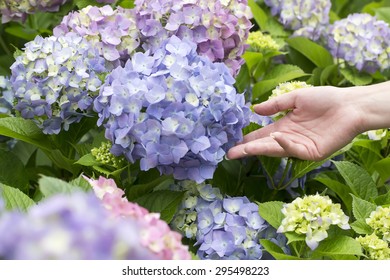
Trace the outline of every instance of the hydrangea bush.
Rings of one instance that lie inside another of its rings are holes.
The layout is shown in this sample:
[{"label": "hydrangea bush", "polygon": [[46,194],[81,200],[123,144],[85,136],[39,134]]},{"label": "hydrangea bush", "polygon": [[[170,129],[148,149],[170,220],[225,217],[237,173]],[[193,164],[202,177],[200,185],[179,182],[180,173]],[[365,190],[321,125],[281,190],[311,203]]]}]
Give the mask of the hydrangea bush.
[{"label": "hydrangea bush", "polygon": [[298,260],[317,259],[381,260],[390,259],[389,212],[390,129],[370,131],[357,136],[350,144],[323,161],[314,162],[295,159],[254,156],[238,160],[225,159],[226,152],[246,135],[261,127],[272,126],[289,112],[263,117],[251,110],[255,104],[295,90],[315,86],[364,86],[389,80],[389,12],[387,0],[373,3],[366,1],[254,0],[182,1],[150,0],[121,1],[105,0],[39,0],[35,1],[3,0],[0,4],[3,25],[0,29],[0,194],[0,259],[233,259],[260,260],[265,259]]}]

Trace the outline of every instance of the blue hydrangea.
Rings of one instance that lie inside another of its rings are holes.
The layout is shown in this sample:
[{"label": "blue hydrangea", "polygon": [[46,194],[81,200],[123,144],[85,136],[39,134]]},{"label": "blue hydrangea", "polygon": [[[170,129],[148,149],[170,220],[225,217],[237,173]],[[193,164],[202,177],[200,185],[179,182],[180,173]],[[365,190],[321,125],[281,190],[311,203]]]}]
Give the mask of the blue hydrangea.
[{"label": "blue hydrangea", "polygon": [[358,70],[373,73],[376,71],[384,71],[390,67],[390,27],[386,22],[379,20],[368,14],[351,14],[346,18],[335,22],[330,26],[327,40],[329,49],[333,56],[341,62],[344,62],[348,65],[354,67]]},{"label": "blue hydrangea", "polygon": [[152,56],[148,52],[134,54],[124,67],[117,67],[107,78],[94,102],[94,107],[99,115],[98,126],[105,122],[105,135],[113,144],[111,151],[115,156],[124,155],[131,163],[140,160],[141,171],[156,168],[163,174],[172,174],[178,180],[188,179],[201,182],[212,177],[217,165],[223,158],[227,150],[242,139],[242,128],[247,125],[250,110],[245,104],[244,95],[237,94],[233,85],[235,81],[223,63],[212,63],[206,58],[199,56],[196,52],[196,44],[174,36],[167,40]]},{"label": "blue hydrangea", "polygon": [[32,119],[40,126],[45,134],[58,134],[62,128],[67,131],[70,124],[80,121],[83,117],[91,114],[93,99],[102,85],[101,76],[114,67],[98,54],[98,50],[81,37],[71,32],[62,37],[51,37],[43,38],[38,36],[32,41],[26,44],[23,53],[16,58],[16,62],[11,66],[12,74],[10,79],[15,99],[15,108],[23,118]]},{"label": "blue hydrangea", "polygon": [[13,101],[13,95],[11,87],[11,84],[8,77],[0,76],[0,114],[5,114],[9,115],[12,113]]},{"label": "blue hydrangea", "polygon": [[[215,188],[208,184],[202,184],[198,185],[194,183],[184,181],[174,186],[173,190],[178,190],[185,191],[183,201],[172,222],[172,226],[181,232],[188,238],[194,240],[198,250],[197,255],[202,259],[262,259],[264,251],[258,239],[267,238],[282,248],[288,254],[290,253],[285,236],[276,232],[259,214],[257,205],[249,201],[247,197],[231,197],[221,195],[219,189]],[[266,254],[266,259],[272,259],[272,255]]]},{"label": "blue hydrangea", "polygon": [[71,195],[56,195],[29,209],[27,213],[16,211],[3,213],[0,217],[0,259],[76,259],[80,260],[93,259],[154,259],[153,255],[142,246],[139,233],[140,227],[133,219],[113,219],[108,212],[102,205],[100,200],[92,193],[75,193]]},{"label": "blue hydrangea", "polygon": [[329,15],[331,7],[331,0],[265,0],[265,4],[269,6],[273,15],[278,15],[280,22],[287,28],[295,31],[293,36],[303,36],[315,40],[319,39],[325,30],[325,26],[329,23]]}]

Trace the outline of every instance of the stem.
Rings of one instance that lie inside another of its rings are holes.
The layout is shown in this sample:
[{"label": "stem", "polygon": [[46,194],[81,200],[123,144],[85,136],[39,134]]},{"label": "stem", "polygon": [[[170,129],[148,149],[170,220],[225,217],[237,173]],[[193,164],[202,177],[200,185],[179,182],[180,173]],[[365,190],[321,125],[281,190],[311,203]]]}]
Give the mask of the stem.
[{"label": "stem", "polygon": [[284,186],[283,183],[285,179],[286,178],[292,163],[292,160],[290,159],[288,159],[285,169],[284,169],[282,177],[277,187],[278,190],[281,190],[287,187],[289,184],[291,180],[286,184]]},{"label": "stem", "polygon": [[4,50],[8,56],[12,55],[12,54],[8,47],[4,41],[3,37],[1,35],[0,37],[0,45]]}]

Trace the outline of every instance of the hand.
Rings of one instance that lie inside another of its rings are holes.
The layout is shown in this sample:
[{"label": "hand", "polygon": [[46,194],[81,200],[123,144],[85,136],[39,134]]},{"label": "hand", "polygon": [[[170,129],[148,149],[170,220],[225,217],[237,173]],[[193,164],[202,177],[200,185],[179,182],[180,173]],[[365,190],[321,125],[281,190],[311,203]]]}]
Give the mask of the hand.
[{"label": "hand", "polygon": [[316,161],[324,159],[350,142],[362,130],[360,126],[362,117],[354,100],[349,88],[338,88],[337,87],[315,87],[296,90],[279,97],[271,99],[254,107],[255,112],[261,115],[271,115],[288,109],[292,110],[284,117],[274,123],[259,129],[245,136],[243,142],[232,148],[228,152],[227,157],[230,159],[235,159],[250,155],[261,155],[283,157],[295,157],[306,160],[314,160]]}]

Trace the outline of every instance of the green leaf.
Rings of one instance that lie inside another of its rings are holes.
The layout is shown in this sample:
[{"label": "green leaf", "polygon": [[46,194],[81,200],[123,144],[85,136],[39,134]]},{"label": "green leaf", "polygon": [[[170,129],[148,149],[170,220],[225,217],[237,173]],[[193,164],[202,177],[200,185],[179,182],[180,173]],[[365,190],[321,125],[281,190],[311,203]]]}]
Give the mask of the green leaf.
[{"label": "green leaf", "polygon": [[287,244],[289,244],[293,242],[304,241],[306,237],[302,234],[298,234],[294,232],[286,232],[284,233],[286,237],[288,240]]},{"label": "green leaf", "polygon": [[126,190],[126,194],[129,200],[131,201],[136,199],[148,193],[149,193],[163,184],[168,183],[173,183],[173,179],[169,176],[161,176],[150,182],[142,184],[134,185],[127,189]]},{"label": "green leaf", "polygon": [[84,166],[100,166],[101,164],[100,162],[96,161],[95,157],[91,154],[90,153],[83,156],[73,164],[78,164]]},{"label": "green leaf", "polygon": [[334,163],[336,167],[348,185],[351,189],[353,194],[356,196],[366,200],[375,199],[378,195],[377,187],[375,183],[367,171],[359,166],[350,162],[346,161],[335,161]]},{"label": "green leaf", "polygon": [[375,9],[375,15],[378,20],[382,20],[390,24],[390,7],[380,7],[382,8]]},{"label": "green leaf", "polygon": [[390,191],[386,192],[388,193],[378,196],[375,200],[376,205],[381,206],[385,205],[389,205],[390,203]]},{"label": "green leaf", "polygon": [[8,117],[6,118],[0,118],[0,135],[2,135],[17,139],[34,145],[44,150],[49,150],[52,145],[47,136],[42,133],[41,129],[39,129],[33,121],[20,118]]},{"label": "green leaf", "polygon": [[277,87],[281,83],[286,82],[291,80],[311,75],[305,73],[302,69],[297,66],[293,65],[285,64],[281,64],[283,65],[278,65],[271,70],[263,80],[255,84],[253,90],[253,98],[256,99],[262,95],[272,90]]},{"label": "green leaf", "polygon": [[70,184],[83,190],[86,191],[92,190],[92,186],[90,184],[83,176],[84,175],[80,175],[80,176],[76,178],[69,182],[69,184]]},{"label": "green leaf", "polygon": [[356,221],[350,224],[351,228],[358,234],[364,234],[368,235],[373,233],[373,230],[365,221],[361,220],[356,220]]},{"label": "green leaf", "polygon": [[281,248],[271,241],[266,239],[260,239],[260,242],[261,244],[267,252],[271,254],[276,260],[301,260],[300,258],[293,256],[290,255],[286,255]]},{"label": "green leaf", "polygon": [[354,69],[353,70],[349,68],[342,68],[338,70],[340,71],[340,72],[344,77],[345,79],[351,83],[356,86],[362,86],[371,84],[373,81],[373,80],[372,76],[366,73],[361,73]]},{"label": "green leaf", "polygon": [[316,43],[306,38],[302,37],[294,37],[286,40],[290,47],[294,49],[302,54],[316,65],[317,67],[324,68],[330,65],[334,64],[332,55],[323,47]]},{"label": "green leaf", "polygon": [[376,210],[377,206],[377,205],[362,199],[351,194],[352,198],[353,198],[352,207],[353,214],[356,220],[360,220],[364,222],[365,222],[366,217],[367,219],[371,213],[372,212]]},{"label": "green leaf", "polygon": [[39,33],[35,30],[30,28],[26,28],[20,25],[15,25],[5,28],[5,32],[18,38],[20,38],[28,41],[32,41],[38,34]]},{"label": "green leaf", "polygon": [[144,207],[148,209],[150,212],[161,213],[160,218],[168,223],[172,220],[173,217],[176,212],[178,207],[182,201],[183,195],[184,193],[180,192],[163,190],[150,193],[136,199],[135,202]]},{"label": "green leaf", "polygon": [[26,193],[28,192],[29,184],[28,178],[28,174],[25,169],[24,165],[19,158],[14,155],[13,153],[0,150],[0,183],[16,188]]},{"label": "green leaf", "polygon": [[97,1],[95,0],[74,0],[75,5],[80,9],[82,9],[90,5],[93,6],[102,6],[102,4],[101,3],[97,3]]},{"label": "green leaf", "polygon": [[282,220],[283,220],[284,216],[281,210],[283,208],[284,202],[278,201],[269,201],[271,202],[266,202],[259,204],[259,213],[261,217],[267,221],[270,225],[276,229],[280,226]]},{"label": "green leaf", "polygon": [[268,19],[268,17],[264,10],[253,0],[248,0],[248,5],[251,9],[253,16],[256,22],[257,23],[261,30],[265,30]]},{"label": "green leaf", "polygon": [[330,159],[326,159],[321,161],[312,161],[296,159],[294,157],[292,167],[292,178],[295,178],[291,180],[294,180],[303,176],[309,172],[319,167],[329,160]]},{"label": "green leaf", "polygon": [[5,207],[10,210],[17,209],[22,211],[26,211],[31,206],[35,205],[35,202],[25,194],[19,190],[18,189],[7,186],[0,183],[0,197],[2,197],[5,203]]},{"label": "green leaf", "polygon": [[248,51],[243,54],[243,58],[244,58],[249,69],[250,73],[253,73],[253,67],[257,65],[258,63],[262,61],[263,57],[264,56],[260,53],[256,52],[250,52]]},{"label": "green leaf", "polygon": [[349,255],[359,256],[363,256],[362,248],[359,242],[352,237],[346,236],[341,235],[321,241],[319,245],[314,252],[313,256],[319,256],[331,257],[337,259],[338,256]]},{"label": "green leaf", "polygon": [[56,178],[44,176],[42,176],[39,180],[38,182],[40,191],[41,191],[44,196],[47,197],[60,193],[69,194],[73,192],[81,189],[81,188]]},{"label": "green leaf", "polygon": [[374,163],[373,167],[379,174],[381,178],[382,182],[384,182],[388,179],[390,178],[390,157],[388,157],[386,158],[381,160],[375,163]]},{"label": "green leaf", "polygon": [[134,7],[134,0],[123,0],[119,1],[117,5],[124,8],[129,9],[135,8]]}]

